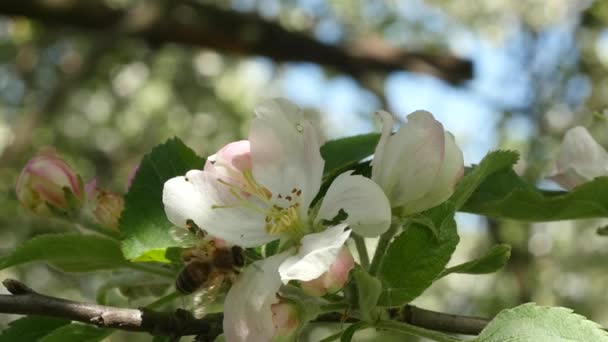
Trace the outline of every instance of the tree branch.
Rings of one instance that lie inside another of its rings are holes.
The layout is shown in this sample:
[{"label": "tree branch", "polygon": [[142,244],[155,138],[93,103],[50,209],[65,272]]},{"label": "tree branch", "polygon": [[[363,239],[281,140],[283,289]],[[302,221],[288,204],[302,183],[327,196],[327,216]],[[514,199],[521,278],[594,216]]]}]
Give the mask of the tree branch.
[{"label": "tree branch", "polygon": [[210,315],[203,319],[196,319],[190,314],[182,309],[172,313],[165,313],[144,309],[134,309],[120,308],[72,301],[39,294],[17,280],[7,279],[2,283],[12,295],[0,295],[0,313],[47,316],[67,319],[95,325],[102,328],[110,328],[123,330],[148,332],[155,335],[179,336],[194,335],[217,336],[222,332],[221,315]]},{"label": "tree branch", "polygon": [[[306,61],[328,66],[359,78],[370,72],[386,72],[404,70],[430,74],[455,84],[472,78],[472,62],[455,57],[426,54],[395,49],[377,40],[373,42],[368,41],[351,48],[334,46],[322,43],[302,33],[289,31],[275,23],[267,21],[254,14],[241,13],[194,1],[182,1],[164,14],[159,7],[147,2],[137,17],[133,19],[124,34],[143,39],[155,44],[174,43],[211,48],[225,53],[241,55],[263,55],[278,61]],[[89,0],[85,1],[3,0],[0,3],[0,15],[22,16],[41,21],[49,25],[70,26],[85,30],[103,32],[115,26],[124,15],[125,10],[112,8],[99,1]]]},{"label": "tree branch", "polygon": [[[17,280],[7,279],[2,283],[12,295],[0,295],[0,313],[47,316],[68,319],[107,328],[145,332],[155,335],[178,336],[194,335],[205,336],[205,340],[212,340],[222,332],[223,314],[215,314],[209,315],[202,319],[196,319],[190,314],[182,309],[172,313],[157,312],[145,309],[127,309],[72,301],[40,294],[36,292]],[[394,318],[402,322],[428,329],[461,334],[478,335],[489,321],[488,319],[442,313],[419,308],[411,305],[407,305],[400,309],[395,309],[391,313]],[[356,322],[357,320],[346,317],[339,313],[328,313],[318,317],[315,322]]]}]

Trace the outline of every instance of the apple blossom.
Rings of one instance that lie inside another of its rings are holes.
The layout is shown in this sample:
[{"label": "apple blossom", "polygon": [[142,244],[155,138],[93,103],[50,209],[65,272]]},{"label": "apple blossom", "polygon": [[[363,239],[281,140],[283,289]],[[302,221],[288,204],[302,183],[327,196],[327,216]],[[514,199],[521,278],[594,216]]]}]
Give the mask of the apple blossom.
[{"label": "apple blossom", "polygon": [[76,208],[72,206],[81,205],[85,198],[85,195],[81,181],[79,177],[71,167],[60,157],[56,153],[53,148],[48,148],[41,151],[34,157],[27,162],[18,179],[16,186],[16,192],[19,202],[25,207],[40,215],[51,215],[51,209],[58,209],[64,211]]},{"label": "apple blossom", "polygon": [[372,179],[381,186],[388,198],[393,208],[400,208],[400,214],[409,214],[422,211],[438,205],[448,199],[453,192],[456,184],[463,176],[464,164],[462,152],[455,143],[454,137],[451,133],[444,131],[443,125],[435,119],[431,113],[424,111],[417,111],[407,116],[407,123],[401,126],[397,133],[391,135],[394,119],[388,112],[378,112],[383,124],[381,137],[375,151],[375,155],[372,164]]},{"label": "apple blossom", "polygon": [[571,189],[596,177],[608,175],[608,152],[600,145],[599,145],[584,127],[578,126],[568,130],[560,147],[557,160],[549,177],[566,189]]},{"label": "apple blossom", "polygon": [[316,213],[311,216],[308,208],[320,189],[324,163],[319,150],[321,141],[319,132],[309,121],[305,120],[296,106],[285,100],[274,100],[256,109],[257,116],[252,122],[249,140],[229,144],[209,158],[203,170],[191,170],[185,176],[173,178],[164,183],[163,200],[167,216],[171,222],[178,226],[186,226],[189,219],[210,234],[242,247],[255,247],[280,238],[299,246],[298,252],[279,269],[283,280],[312,280],[326,271],[336,258],[341,247],[350,234],[350,230],[345,230],[346,224],[327,228],[322,222],[333,219],[343,209],[348,215],[346,221],[350,229],[364,236],[378,236],[388,229],[390,222],[390,206],[382,190],[370,179],[347,172],[338,176],[330,186]]}]

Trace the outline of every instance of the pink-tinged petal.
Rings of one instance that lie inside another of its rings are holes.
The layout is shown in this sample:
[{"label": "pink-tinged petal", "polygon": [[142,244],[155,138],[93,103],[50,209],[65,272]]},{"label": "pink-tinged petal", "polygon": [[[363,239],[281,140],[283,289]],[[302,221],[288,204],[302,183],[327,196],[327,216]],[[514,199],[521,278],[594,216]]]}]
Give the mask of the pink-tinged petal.
[{"label": "pink-tinged petal", "polygon": [[273,320],[272,305],[278,302],[276,295],[282,284],[277,270],[280,264],[284,261],[288,254],[283,253],[255,262],[244,270],[229,290],[224,303],[224,316],[223,327],[226,340],[231,342],[246,341],[266,342],[271,340],[275,334],[275,324]]},{"label": "pink-tinged petal", "polygon": [[[264,227],[264,215],[246,205],[237,205],[239,200],[230,191],[228,187],[218,182],[216,178],[204,171],[196,170],[191,170],[183,177],[176,177],[166,182],[163,192],[163,202],[167,216],[172,223],[181,227],[185,227],[189,219],[194,221],[198,227],[214,236],[225,240],[229,243],[246,247],[255,247],[279,238],[268,234]],[[249,203],[255,205],[255,201]]]},{"label": "pink-tinged petal", "polygon": [[464,176],[464,163],[462,151],[456,145],[454,136],[450,132],[445,132],[445,150],[444,159],[439,172],[432,187],[422,198],[406,203],[403,207],[402,214],[408,214],[422,211],[436,206],[444,202],[453,194],[456,184]]},{"label": "pink-tinged petal", "polygon": [[232,142],[224,146],[215,154],[208,157],[204,167],[204,171],[215,178],[220,179],[224,182],[240,187],[244,187],[246,183],[244,173],[252,171],[250,144],[248,140],[240,140],[242,141]]},{"label": "pink-tinged petal", "polygon": [[300,199],[300,214],[302,218],[306,218],[308,207],[320,188],[324,163],[320,153],[320,132],[307,120],[303,116],[300,109],[285,99],[276,99],[264,103],[256,108],[257,118],[252,121],[249,139],[251,146],[253,173],[255,179],[272,193],[275,198],[279,195],[283,197],[291,195],[294,190],[301,190]]},{"label": "pink-tinged petal", "polygon": [[[381,158],[379,162],[374,161],[373,170],[372,179],[378,183],[385,192],[391,203],[392,207],[400,207],[406,203],[420,198],[429,191],[434,184],[444,157],[445,140],[443,126],[427,111],[417,111],[407,116],[408,122],[400,128],[396,134],[381,140],[382,145]],[[385,137],[387,129],[382,130]]]},{"label": "pink-tinged petal", "polygon": [[295,340],[296,334],[298,331],[300,324],[300,314],[296,305],[285,301],[280,301],[271,306],[273,322],[275,328],[275,332],[272,338],[273,342],[282,341],[291,341]]},{"label": "pink-tinged petal", "polygon": [[353,257],[347,247],[342,247],[342,248],[335,262],[331,265],[329,270],[317,278],[306,282],[301,282],[301,288],[308,294],[314,296],[322,296],[328,293],[334,293],[343,288],[349,278],[349,272],[351,271],[355,264]]},{"label": "pink-tinged petal", "polygon": [[359,175],[352,175],[352,171],[348,171],[338,176],[331,184],[322,202],[316,218],[317,222],[322,219],[331,220],[337,215],[341,209],[345,211],[348,216],[345,220],[353,231],[363,236],[370,237],[378,236],[385,232],[389,227],[391,222],[391,206],[386,196],[383,191],[374,181]]},{"label": "pink-tinged petal", "polygon": [[133,167],[130,172],[128,178],[126,187],[126,191],[128,192],[137,173],[139,169],[140,165],[140,163],[139,163]]},{"label": "pink-tinged petal", "polygon": [[608,152],[600,145],[595,140],[584,127],[579,126],[568,130],[561,145],[556,164],[553,173],[550,177],[566,189],[571,189],[596,177],[608,175]]},{"label": "pink-tinged petal", "polygon": [[286,283],[292,280],[308,281],[317,278],[327,271],[336,260],[341,249],[351,233],[346,224],[340,224],[328,228],[324,231],[319,233],[309,234],[302,238],[296,255],[287,258],[279,267],[279,272],[281,280]]}]

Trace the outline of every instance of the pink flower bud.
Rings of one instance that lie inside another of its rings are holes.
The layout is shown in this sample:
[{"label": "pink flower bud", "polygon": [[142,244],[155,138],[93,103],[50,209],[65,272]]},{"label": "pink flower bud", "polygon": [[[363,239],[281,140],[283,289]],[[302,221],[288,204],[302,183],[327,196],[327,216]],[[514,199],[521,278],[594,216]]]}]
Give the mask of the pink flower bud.
[{"label": "pink flower bud", "polygon": [[124,206],[124,201],[123,197],[108,191],[102,190],[98,190],[96,198],[96,206],[94,212],[95,217],[99,224],[107,228],[114,230],[118,230],[120,216]]},{"label": "pink flower bud", "polygon": [[304,291],[310,295],[315,296],[322,296],[328,293],[333,293],[343,288],[348,280],[349,272],[354,266],[354,260],[347,247],[343,247],[338,256],[335,262],[331,265],[330,269],[318,278],[310,281],[301,282],[301,286]]},{"label": "pink flower bud", "polygon": [[272,341],[288,341],[292,340],[299,327],[300,322],[299,315],[297,308],[295,305],[288,302],[280,301],[279,302],[271,305],[272,317],[273,323],[275,328],[275,332]]},{"label": "pink flower bud", "polygon": [[55,150],[51,148],[43,149],[25,165],[17,181],[16,190],[17,197],[20,203],[25,207],[40,215],[50,215],[51,213],[49,206],[53,208],[66,211],[83,202],[85,197],[80,178],[68,164],[56,154]]}]

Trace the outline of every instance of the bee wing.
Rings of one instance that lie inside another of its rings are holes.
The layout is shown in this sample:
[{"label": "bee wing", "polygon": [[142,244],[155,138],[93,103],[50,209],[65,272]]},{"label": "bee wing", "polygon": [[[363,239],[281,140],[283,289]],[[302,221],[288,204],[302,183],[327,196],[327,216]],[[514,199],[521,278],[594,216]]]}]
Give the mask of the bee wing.
[{"label": "bee wing", "polygon": [[222,291],[224,282],[224,276],[218,275],[212,279],[212,283],[196,291],[193,295],[193,314],[195,318],[203,318],[208,312],[209,308],[217,299],[219,295]]},{"label": "bee wing", "polygon": [[188,229],[174,226],[170,228],[170,234],[174,241],[175,241],[184,247],[194,247],[197,243],[198,239],[196,235],[189,231]]}]

